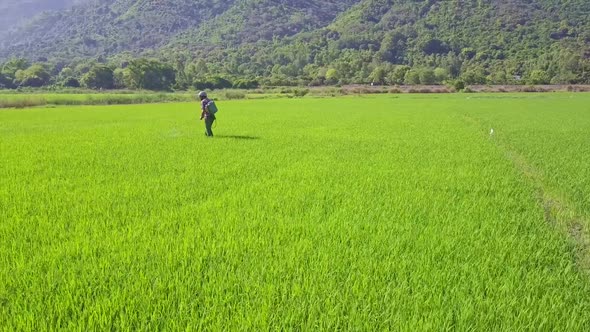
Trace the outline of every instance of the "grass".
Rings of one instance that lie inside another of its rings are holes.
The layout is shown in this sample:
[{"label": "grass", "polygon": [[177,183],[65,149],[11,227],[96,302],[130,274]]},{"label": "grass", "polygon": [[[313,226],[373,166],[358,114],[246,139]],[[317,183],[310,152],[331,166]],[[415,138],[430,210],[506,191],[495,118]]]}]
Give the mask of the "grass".
[{"label": "grass", "polygon": [[[10,91],[0,90],[0,109],[5,108],[23,108],[37,106],[82,105],[122,105],[179,102],[190,102],[196,100],[196,92],[181,92],[171,93],[119,91],[105,92],[90,92],[82,90],[78,91],[74,90],[70,91],[54,93],[44,92],[24,92],[11,93]],[[309,90],[294,88],[280,91],[278,89],[264,90],[254,90],[248,91],[231,89],[214,91],[209,95],[217,100],[289,98],[305,96]]]},{"label": "grass", "polygon": [[0,94],[0,108],[21,108],[34,106],[57,105],[106,105],[129,104],[161,103],[164,102],[186,102],[195,99],[194,94],[188,93],[161,93],[139,92],[137,93],[87,93],[83,94],[77,93],[4,93]]},{"label": "grass", "polygon": [[[167,93],[163,92],[123,90],[99,91],[76,88],[66,88],[59,90],[28,89],[24,90],[0,90],[0,108],[23,108],[37,106],[75,105],[117,105],[140,104],[174,102],[192,102],[196,97],[196,91]],[[422,94],[433,93],[452,93],[456,90],[443,86],[382,86],[353,85],[342,87],[315,87],[311,88],[293,87],[265,87],[251,90],[227,89],[211,91],[210,96],[216,100],[260,99],[299,98],[309,95],[315,97],[339,97],[349,95],[389,94],[414,93]],[[585,92],[590,91],[590,86],[576,85],[578,86],[474,86],[466,88],[463,92],[552,92],[556,91]]]},{"label": "grass", "polygon": [[[590,129],[590,94],[462,95],[414,95],[221,101],[215,139],[204,138],[196,103],[120,106],[62,106],[50,109],[3,110],[0,117],[0,325],[7,330],[79,329],[170,330],[548,330],[581,331],[590,329],[590,278],[584,266],[583,238],[588,227],[589,159],[587,135]],[[575,233],[568,227],[575,221],[580,226]]]}]

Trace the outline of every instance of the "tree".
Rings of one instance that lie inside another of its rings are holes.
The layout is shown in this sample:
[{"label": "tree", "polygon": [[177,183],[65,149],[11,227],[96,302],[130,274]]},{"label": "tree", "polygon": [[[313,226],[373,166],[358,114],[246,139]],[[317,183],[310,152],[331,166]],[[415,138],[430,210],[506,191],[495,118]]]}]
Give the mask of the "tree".
[{"label": "tree", "polygon": [[110,89],[114,88],[114,79],[113,70],[109,67],[102,65],[95,65],[83,76],[81,82],[85,87],[93,89]]},{"label": "tree", "polygon": [[438,67],[439,68],[435,68],[434,71],[435,81],[438,83],[442,83],[449,79],[449,73],[447,69],[442,68]]},{"label": "tree", "polygon": [[473,48],[463,48],[461,51],[461,56],[465,59],[469,60],[475,57],[477,53]]},{"label": "tree", "polygon": [[465,82],[464,83],[468,85],[473,84],[485,84],[486,82],[486,77],[484,69],[480,67],[474,67],[467,69],[461,76],[461,80]]},{"label": "tree", "polygon": [[498,85],[499,84],[507,84],[509,80],[508,81],[508,76],[505,70],[493,70],[486,78],[489,83]]},{"label": "tree", "polygon": [[45,85],[49,83],[51,77],[42,64],[35,64],[24,70],[18,70],[15,74],[15,80],[16,84],[20,86],[31,87],[40,87]]},{"label": "tree", "polygon": [[339,78],[339,75],[336,69],[332,68],[331,68],[327,70],[325,75],[326,81],[329,84],[333,84],[337,82]]},{"label": "tree", "polygon": [[404,80],[405,84],[411,85],[415,85],[420,84],[420,75],[419,71],[415,69],[410,69],[412,70],[407,71],[405,75]]},{"label": "tree", "polygon": [[71,68],[67,67],[64,67],[60,72],[57,78],[57,83],[65,87],[80,87],[80,83],[78,79],[76,78],[74,72]]},{"label": "tree", "polygon": [[552,84],[576,84],[581,81],[579,76],[576,74],[569,72],[561,72],[563,73],[559,73],[552,78],[550,82]]},{"label": "tree", "polygon": [[80,63],[74,67],[74,73],[75,71],[76,75],[81,76],[87,73],[91,70],[92,67],[96,65],[95,63],[87,62],[83,62],[81,63]]},{"label": "tree", "polygon": [[425,85],[435,84],[436,82],[436,77],[433,69],[428,68],[424,68],[419,71],[419,79],[421,84],[427,84]]},{"label": "tree", "polygon": [[212,77],[207,77],[197,81],[193,82],[193,87],[198,90],[215,89],[219,89],[230,88],[234,85],[230,81],[224,78],[217,76]]},{"label": "tree", "polygon": [[449,53],[445,56],[441,58],[440,64],[438,66],[442,68],[447,70],[450,79],[459,76],[461,69],[462,65],[462,61],[459,56],[454,53],[450,52],[452,53]]},{"label": "tree", "polygon": [[116,68],[113,72],[114,83],[114,87],[117,89],[122,89],[127,87],[126,84],[126,76],[127,72],[125,69],[121,68]]},{"label": "tree", "polygon": [[67,67],[63,67],[59,74],[59,78],[63,78],[74,77],[74,72],[71,68]]},{"label": "tree", "polygon": [[259,85],[258,81],[253,79],[240,79],[236,81],[235,81],[233,85],[234,88],[241,89],[253,89],[258,87]]},{"label": "tree", "polygon": [[394,31],[386,33],[381,43],[381,47],[378,53],[378,55],[383,61],[387,61],[391,63],[403,63],[404,57],[405,57],[407,37],[403,33],[399,31]]},{"label": "tree", "polygon": [[81,86],[79,80],[73,77],[70,77],[61,82],[62,86],[67,87],[78,88]]},{"label": "tree", "polygon": [[132,88],[154,90],[169,90],[176,80],[176,74],[172,66],[153,59],[142,59],[131,60],[126,70],[127,72],[125,76],[126,80],[126,85]]},{"label": "tree", "polygon": [[321,67],[317,69],[315,73],[312,73],[312,81],[309,83],[312,85],[319,86],[317,85],[322,85],[326,83],[326,76],[328,69],[324,67]]},{"label": "tree", "polygon": [[384,84],[386,80],[388,72],[388,68],[386,66],[380,65],[382,66],[377,66],[369,76],[369,80],[370,79],[372,83],[379,84]]},{"label": "tree", "polygon": [[429,55],[434,54],[445,54],[449,52],[449,48],[448,47],[445,43],[440,40],[436,39],[431,39],[427,41],[422,45],[422,50],[424,53]]},{"label": "tree", "polygon": [[215,89],[221,89],[230,88],[233,86],[232,82],[222,77],[216,76],[213,77],[208,80],[212,83],[212,88]]},{"label": "tree", "polygon": [[411,69],[409,66],[401,65],[403,66],[398,66],[390,73],[389,78],[390,83],[395,84],[401,85],[404,84],[405,80],[406,73]]},{"label": "tree", "polygon": [[0,73],[0,89],[9,89],[14,88],[13,82],[4,74]]},{"label": "tree", "polygon": [[5,77],[7,79],[13,81],[16,77],[16,72],[20,70],[26,70],[30,66],[29,62],[25,59],[19,58],[12,58],[2,66],[1,71],[1,72]]},{"label": "tree", "polygon": [[550,83],[551,79],[548,74],[548,73],[543,70],[536,69],[531,71],[526,79],[526,80],[528,84],[546,84]]}]

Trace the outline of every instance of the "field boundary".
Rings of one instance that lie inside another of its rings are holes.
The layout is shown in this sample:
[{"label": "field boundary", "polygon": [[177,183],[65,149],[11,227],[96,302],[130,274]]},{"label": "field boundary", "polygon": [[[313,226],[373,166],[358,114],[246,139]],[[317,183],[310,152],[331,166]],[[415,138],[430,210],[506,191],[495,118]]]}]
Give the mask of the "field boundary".
[{"label": "field boundary", "polygon": [[[576,213],[568,199],[558,194],[547,185],[545,183],[542,172],[533,166],[527,159],[508,144],[490,135],[490,139],[514,166],[534,188],[537,194],[537,199],[543,209],[545,221],[566,234],[573,242],[577,265],[584,273],[590,276],[590,235],[588,227],[590,222],[586,217]],[[468,115],[464,114],[463,119],[470,124],[475,125],[481,128],[483,125],[479,120]]]},{"label": "field boundary", "polygon": [[557,194],[545,185],[542,173],[527,161],[526,158],[515,151],[505,144],[499,143],[498,145],[504,152],[506,156],[525,177],[532,183],[536,190],[544,211],[545,220],[555,226],[564,230],[575,242],[576,246],[575,251],[578,264],[584,272],[590,275],[590,236],[587,227],[590,223],[587,219],[575,212],[566,198]]}]

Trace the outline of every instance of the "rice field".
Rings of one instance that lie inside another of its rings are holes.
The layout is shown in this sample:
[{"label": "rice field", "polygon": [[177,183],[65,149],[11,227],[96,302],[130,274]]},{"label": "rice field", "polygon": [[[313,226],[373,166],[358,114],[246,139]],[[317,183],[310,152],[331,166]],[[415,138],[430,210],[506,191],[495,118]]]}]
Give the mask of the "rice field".
[{"label": "rice field", "polygon": [[210,330],[400,331],[481,330],[586,331],[590,329],[590,270],[588,233],[590,220],[590,94],[551,93],[535,94],[383,95],[356,97],[221,101],[214,138],[205,138],[196,103],[100,106],[68,106],[0,110],[0,329],[8,331],[81,330]]}]

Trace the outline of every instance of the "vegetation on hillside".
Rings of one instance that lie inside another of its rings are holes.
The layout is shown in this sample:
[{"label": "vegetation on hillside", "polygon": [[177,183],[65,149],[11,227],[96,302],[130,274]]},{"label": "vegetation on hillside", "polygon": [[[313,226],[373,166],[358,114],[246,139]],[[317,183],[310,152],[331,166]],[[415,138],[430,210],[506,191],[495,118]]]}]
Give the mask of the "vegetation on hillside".
[{"label": "vegetation on hillside", "polygon": [[6,33],[8,29],[12,29],[29,20],[34,16],[45,11],[54,10],[62,10],[70,7],[73,5],[86,3],[89,0],[6,0],[2,0],[0,3],[0,45],[2,41],[2,35]]},{"label": "vegetation on hillside", "polygon": [[[39,62],[52,77],[46,84],[76,85],[94,66],[105,66],[113,71],[113,86],[161,89],[229,85],[238,81],[271,85],[314,85],[360,83],[395,84],[569,84],[590,83],[590,2],[583,0],[478,0],[437,1],[433,0],[349,0],[345,1],[323,0],[282,1],[278,0],[197,1],[181,0],[167,2],[111,0],[91,3],[65,11],[47,13],[11,36],[6,47],[0,50],[0,56],[5,62],[0,86],[9,87],[37,84],[39,80],[25,81],[16,79],[13,63],[23,56],[31,63]],[[167,72],[167,78],[150,88],[129,80],[128,65],[134,62],[144,62]]]}]

